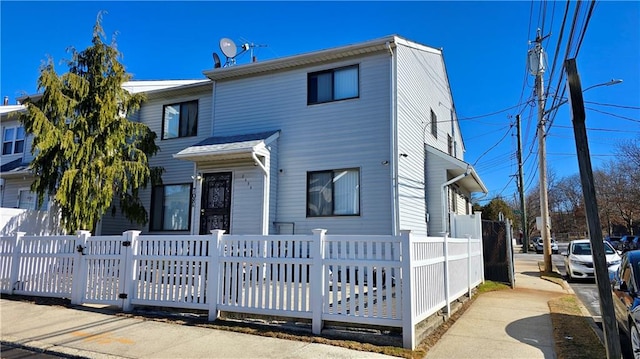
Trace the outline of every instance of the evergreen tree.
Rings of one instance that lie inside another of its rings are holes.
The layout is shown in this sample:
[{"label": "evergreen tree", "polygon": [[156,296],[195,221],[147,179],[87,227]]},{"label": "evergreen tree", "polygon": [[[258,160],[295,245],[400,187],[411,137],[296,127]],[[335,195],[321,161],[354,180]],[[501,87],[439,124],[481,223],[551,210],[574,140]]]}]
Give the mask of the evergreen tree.
[{"label": "evergreen tree", "polygon": [[482,215],[483,219],[493,220],[495,221],[499,220],[499,214],[502,213],[504,217],[512,220],[513,222],[514,216],[513,211],[509,205],[500,197],[496,197],[490,201],[487,205],[483,207],[482,211]]},{"label": "evergreen tree", "polygon": [[146,186],[150,180],[158,178],[162,170],[150,168],[148,159],[159,150],[155,143],[156,134],[143,124],[130,121],[125,116],[136,111],[144,99],[143,94],[131,94],[122,88],[122,84],[132,78],[119,61],[121,55],[116,46],[115,39],[109,44],[103,43],[104,33],[101,24],[103,14],[99,13],[93,29],[92,45],[79,53],[73,47],[69,50],[72,56],[67,62],[70,71],[60,76],[56,73],[52,58],[42,65],[38,82],[38,90],[42,95],[24,100],[27,110],[21,117],[26,132],[33,136],[32,153],[35,157],[29,166],[36,176],[31,188],[37,194],[39,205],[48,194],[60,211],[62,224],[67,231],[72,233],[79,229],[94,230],[98,220],[112,207],[112,200],[118,199],[123,214],[132,222],[143,223],[148,222],[148,214],[138,197],[138,191]]}]

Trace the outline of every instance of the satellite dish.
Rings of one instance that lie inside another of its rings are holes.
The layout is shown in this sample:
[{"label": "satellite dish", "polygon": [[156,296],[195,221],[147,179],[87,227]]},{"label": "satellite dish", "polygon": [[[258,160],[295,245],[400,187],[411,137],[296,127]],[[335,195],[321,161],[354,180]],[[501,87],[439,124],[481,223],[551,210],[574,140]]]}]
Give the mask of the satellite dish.
[{"label": "satellite dish", "polygon": [[220,68],[221,66],[221,62],[219,56],[218,57],[217,53],[213,52],[212,54],[213,56],[214,64],[214,68]]},{"label": "satellite dish", "polygon": [[237,52],[237,48],[234,42],[230,39],[226,38],[222,38],[220,41],[220,48],[224,55],[228,58],[233,58],[236,56]]}]

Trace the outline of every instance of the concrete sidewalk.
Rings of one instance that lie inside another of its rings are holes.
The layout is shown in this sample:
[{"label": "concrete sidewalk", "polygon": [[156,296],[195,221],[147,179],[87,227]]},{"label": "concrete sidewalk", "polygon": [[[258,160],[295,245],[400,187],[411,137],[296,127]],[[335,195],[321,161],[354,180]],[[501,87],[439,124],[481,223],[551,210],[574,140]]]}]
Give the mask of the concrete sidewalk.
[{"label": "concrete sidewalk", "polygon": [[554,283],[541,279],[538,265],[539,256],[515,255],[515,289],[485,293],[479,296],[466,311],[427,354],[426,359],[447,358],[557,358],[554,349],[553,329],[548,304],[549,300],[571,292]]},{"label": "concrete sidewalk", "polygon": [[2,341],[67,355],[92,358],[392,358],[392,357],[374,353],[364,352],[328,345],[280,339],[220,330],[137,319],[79,308],[67,308],[59,306],[39,305],[17,301],[0,299],[1,335]]}]

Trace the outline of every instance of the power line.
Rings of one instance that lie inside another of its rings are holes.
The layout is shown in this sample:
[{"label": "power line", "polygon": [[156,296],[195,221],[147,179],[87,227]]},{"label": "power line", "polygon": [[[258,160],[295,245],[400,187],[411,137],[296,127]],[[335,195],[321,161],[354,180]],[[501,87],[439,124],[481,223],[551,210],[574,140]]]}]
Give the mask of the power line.
[{"label": "power line", "polygon": [[473,165],[474,167],[480,159],[489,152],[500,144],[506,137],[510,132],[511,128],[513,128],[513,124],[510,124],[509,128],[505,133],[502,138],[499,139],[493,146],[488,149],[477,158]]},{"label": "power line", "polygon": [[458,118],[458,121],[468,120],[480,118],[487,117],[502,113],[518,107],[523,104],[519,102],[519,104],[494,112],[482,115],[479,115],[470,117]]},{"label": "power line", "polygon": [[572,57],[577,58],[577,55],[581,47],[588,25],[594,9],[595,8],[596,0],[591,0],[591,5],[588,11],[586,18],[584,22],[582,33],[579,41],[577,46],[575,55]]},{"label": "power line", "polygon": [[549,93],[553,77],[560,48],[564,33],[564,30],[568,13],[570,3],[568,0],[567,2],[564,13],[559,37],[554,54],[554,57],[548,82],[547,86],[546,93]]},{"label": "power line", "polygon": [[467,141],[471,141],[477,138],[486,136],[494,133],[503,131],[505,128],[510,127],[509,124],[508,126],[504,126],[496,130],[488,132],[464,139]]},{"label": "power line", "polygon": [[635,119],[619,115],[608,112],[603,111],[599,110],[589,107],[585,107],[585,109],[586,109],[604,114],[615,117],[623,119],[634,122],[636,122],[640,123],[640,120]]},{"label": "power line", "polygon": [[[602,128],[585,128],[589,131],[596,131],[609,132],[628,133],[640,133],[640,131],[619,130],[614,129]],[[573,127],[571,126],[567,126],[557,125],[554,127],[558,128],[562,128],[573,129]]]},{"label": "power line", "polygon": [[619,108],[630,109],[640,110],[640,107],[630,106],[621,105],[609,104],[602,103],[590,101],[584,101],[584,103],[593,104],[603,106]]}]

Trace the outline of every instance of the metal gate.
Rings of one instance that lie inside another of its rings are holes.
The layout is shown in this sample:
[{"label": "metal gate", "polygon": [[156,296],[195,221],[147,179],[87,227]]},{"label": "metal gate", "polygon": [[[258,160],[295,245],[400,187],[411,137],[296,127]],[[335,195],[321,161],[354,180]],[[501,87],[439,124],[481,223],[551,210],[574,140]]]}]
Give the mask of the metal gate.
[{"label": "metal gate", "polygon": [[79,285],[85,286],[79,290],[82,294],[81,303],[116,305],[122,307],[126,298],[126,274],[128,270],[127,266],[132,265],[131,256],[131,242],[120,236],[102,236],[87,238],[83,247],[77,249],[81,251],[80,272],[82,278]]},{"label": "metal gate", "polygon": [[508,283],[513,286],[514,275],[513,258],[513,251],[509,234],[510,230],[508,223],[495,221],[482,220],[482,230],[484,262],[484,273],[485,279],[504,283]]}]

